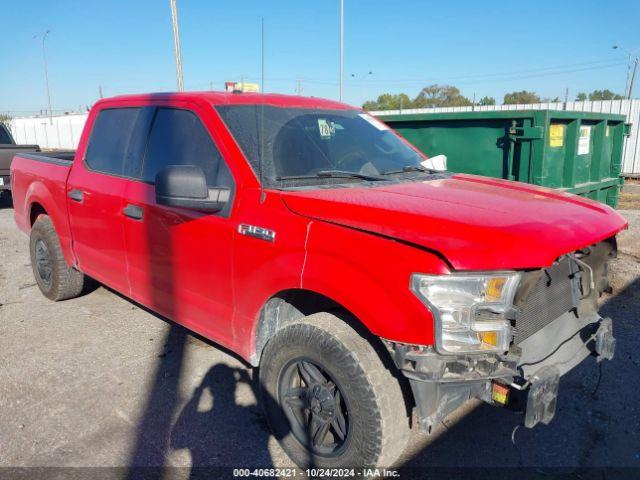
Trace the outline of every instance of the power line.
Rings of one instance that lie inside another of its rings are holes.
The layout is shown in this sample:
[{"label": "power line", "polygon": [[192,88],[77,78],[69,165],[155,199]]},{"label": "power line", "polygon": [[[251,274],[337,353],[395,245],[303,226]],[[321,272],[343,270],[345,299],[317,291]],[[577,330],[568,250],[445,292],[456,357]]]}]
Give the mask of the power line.
[{"label": "power line", "polygon": [[[593,60],[586,62],[581,62],[569,64],[541,67],[529,69],[501,72],[482,73],[448,77],[449,80],[468,79],[475,78],[494,77],[498,77],[525,74],[543,72],[554,70],[563,69],[563,70],[572,67],[581,67],[599,65],[605,66],[614,65],[619,65],[624,62],[619,59],[610,59]],[[377,78],[371,80],[371,83],[379,82],[380,83],[387,83],[394,80]],[[418,82],[424,80],[423,78],[418,78],[414,79],[405,79],[405,81],[411,82],[415,81]]]},{"label": "power line", "polygon": [[[425,78],[418,80],[406,80],[402,81],[384,80],[354,82],[350,82],[350,85],[366,87],[397,86],[422,86],[426,83],[435,82],[451,82],[460,79],[470,79],[466,81],[455,83],[470,84],[481,82],[493,82],[517,80],[531,78],[537,78],[586,71],[610,68],[626,64],[620,61],[606,65],[601,65],[589,67],[534,73],[527,75],[519,75],[515,73],[505,73],[500,76],[495,75],[494,78],[487,78],[488,75],[467,76],[459,77],[438,77]],[[311,84],[326,85],[335,85],[335,82],[320,80],[316,80],[306,79],[305,81]]]},{"label": "power line", "polygon": [[[532,69],[520,70],[505,72],[482,73],[459,76],[444,77],[440,77],[440,79],[452,80],[465,79],[471,79],[489,77],[496,77],[511,76],[531,73],[544,72],[561,69],[562,71],[566,71],[568,67],[578,67],[602,64],[600,68],[607,68],[611,66],[617,66],[625,63],[620,60],[609,60],[600,60],[570,64],[543,67]],[[366,80],[368,84],[379,83],[389,84],[390,83],[398,83],[391,79],[377,79]],[[320,79],[314,80],[306,80],[312,83],[331,85],[335,85],[335,81]],[[423,82],[429,78],[416,78],[412,79],[404,79],[402,83],[409,82]],[[283,78],[276,78],[276,80],[288,80]],[[577,69],[574,71],[579,71],[582,69]],[[433,76],[431,79],[434,80]],[[435,80],[439,79],[436,77]]]}]

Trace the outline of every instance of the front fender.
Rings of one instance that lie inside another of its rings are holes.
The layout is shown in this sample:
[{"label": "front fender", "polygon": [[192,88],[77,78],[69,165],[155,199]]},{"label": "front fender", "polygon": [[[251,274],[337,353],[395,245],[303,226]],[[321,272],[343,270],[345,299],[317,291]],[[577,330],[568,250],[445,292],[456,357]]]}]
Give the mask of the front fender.
[{"label": "front fender", "polygon": [[375,335],[398,342],[425,345],[432,345],[434,341],[434,327],[432,315],[409,289],[411,274],[415,272],[445,274],[449,272],[445,263],[434,254],[388,238],[323,222],[317,221],[311,223],[307,247],[307,253],[302,275],[302,288],[320,293],[336,301],[353,314]]}]

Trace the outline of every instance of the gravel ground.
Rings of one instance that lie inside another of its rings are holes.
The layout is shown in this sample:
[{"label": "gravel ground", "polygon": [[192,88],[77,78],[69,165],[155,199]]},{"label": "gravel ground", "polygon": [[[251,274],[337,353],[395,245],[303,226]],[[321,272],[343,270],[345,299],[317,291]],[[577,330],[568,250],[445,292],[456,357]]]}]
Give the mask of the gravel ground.
[{"label": "gravel ground", "polygon": [[[256,400],[251,369],[231,353],[139,307],[102,286],[82,297],[59,303],[48,302],[38,291],[30,270],[27,238],[15,228],[10,207],[6,204],[0,213],[0,466],[179,466],[186,477],[191,466],[287,466],[291,464],[267,429]],[[595,361],[586,361],[562,379],[556,419],[549,425],[515,431],[515,445],[510,442],[514,428],[522,420],[516,414],[475,402],[452,414],[430,438],[416,433],[403,461],[406,466],[498,466],[581,467],[640,466],[640,404],[636,395],[640,388],[640,340],[637,323],[640,306],[640,211],[622,211],[632,227],[620,236],[620,254],[612,266],[615,293],[603,299],[603,314],[613,317],[618,345],[615,360],[603,364],[600,383]]]},{"label": "gravel ground", "polygon": [[619,196],[618,207],[620,209],[629,209],[633,210],[640,209],[640,179],[626,179],[625,183]]}]

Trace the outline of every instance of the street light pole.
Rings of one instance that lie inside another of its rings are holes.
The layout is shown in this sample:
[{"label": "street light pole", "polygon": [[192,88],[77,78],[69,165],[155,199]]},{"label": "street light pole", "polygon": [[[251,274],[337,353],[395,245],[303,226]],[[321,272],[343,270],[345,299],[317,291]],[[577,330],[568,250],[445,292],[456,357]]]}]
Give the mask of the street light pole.
[{"label": "street light pole", "polygon": [[339,84],[339,99],[342,103],[343,99],[343,88],[344,66],[344,0],[340,0],[340,53]]},{"label": "street light pole", "polygon": [[633,70],[629,84],[628,96],[626,98],[631,99],[633,87],[638,67],[638,62],[639,64],[640,58],[636,56]]},{"label": "street light pole", "polygon": [[170,0],[171,15],[172,19],[172,23],[174,42],[174,52],[176,64],[177,84],[177,90],[180,92],[184,91],[183,78],[180,43],[178,21],[177,15],[176,0]]},{"label": "street light pole", "polygon": [[43,61],[45,78],[46,96],[47,94],[48,109],[50,124],[52,124],[52,112],[50,91],[49,87],[48,74],[48,70],[47,63],[45,45],[45,40],[47,36],[50,32],[48,29],[42,36],[42,47]]},{"label": "street light pole", "polygon": [[[625,88],[625,97],[630,100],[631,97],[634,83],[640,58],[635,52],[638,50],[630,51],[625,48],[618,45],[613,45],[611,49],[620,49],[627,53],[628,55],[627,72],[627,76]],[[631,74],[631,78],[629,78],[629,74],[631,69],[631,63],[633,57],[634,63],[633,71]]]},{"label": "street light pole", "polygon": [[632,56],[629,52],[627,63],[627,69],[625,86],[625,90],[624,95],[625,93],[625,98],[627,97],[629,86],[629,82],[631,70],[631,66]]}]

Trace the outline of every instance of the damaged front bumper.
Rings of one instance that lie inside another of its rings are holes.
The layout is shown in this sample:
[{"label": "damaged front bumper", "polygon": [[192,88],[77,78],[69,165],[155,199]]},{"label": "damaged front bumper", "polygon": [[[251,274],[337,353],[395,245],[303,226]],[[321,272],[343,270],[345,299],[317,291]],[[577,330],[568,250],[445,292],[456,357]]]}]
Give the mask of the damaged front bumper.
[{"label": "damaged front bumper", "polygon": [[539,423],[549,423],[554,415],[560,377],[580,363],[588,356],[595,356],[598,361],[613,358],[615,347],[611,319],[600,317],[596,312],[578,317],[572,312],[567,312],[515,346],[506,355],[440,355],[431,347],[420,347],[395,343],[389,343],[396,365],[409,380],[416,404],[420,426],[427,434],[447,415],[470,399],[478,398],[492,404],[503,405],[525,411],[525,426],[532,427]]}]

